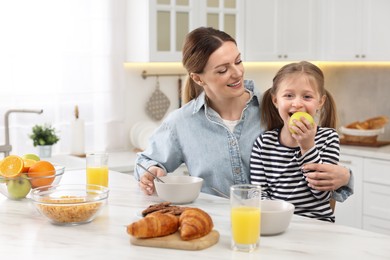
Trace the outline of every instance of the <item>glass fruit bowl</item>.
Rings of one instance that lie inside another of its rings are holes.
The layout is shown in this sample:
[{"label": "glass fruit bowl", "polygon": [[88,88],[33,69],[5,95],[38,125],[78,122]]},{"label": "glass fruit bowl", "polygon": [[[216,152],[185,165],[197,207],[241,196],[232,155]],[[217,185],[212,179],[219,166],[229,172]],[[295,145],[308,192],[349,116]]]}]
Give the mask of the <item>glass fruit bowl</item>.
[{"label": "glass fruit bowl", "polygon": [[5,196],[10,199],[15,200],[20,200],[29,197],[30,191],[34,188],[41,186],[52,185],[57,185],[60,181],[65,171],[65,167],[63,166],[54,165],[55,170],[47,172],[43,171],[38,173],[22,173],[15,177],[5,177],[0,175],[0,192]]},{"label": "glass fruit bowl", "polygon": [[107,201],[109,193],[109,189],[106,187],[97,185],[81,184],[65,184],[63,185],[54,185],[39,187],[32,190],[31,195],[31,199],[38,212],[53,224],[60,225],[76,225],[88,223],[94,220],[99,214]]}]

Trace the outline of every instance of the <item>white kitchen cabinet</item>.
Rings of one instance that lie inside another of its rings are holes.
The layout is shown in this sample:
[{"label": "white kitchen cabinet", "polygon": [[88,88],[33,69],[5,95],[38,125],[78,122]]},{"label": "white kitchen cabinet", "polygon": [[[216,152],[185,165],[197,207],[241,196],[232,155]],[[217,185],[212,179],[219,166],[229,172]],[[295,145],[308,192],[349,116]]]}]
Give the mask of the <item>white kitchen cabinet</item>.
[{"label": "white kitchen cabinet", "polygon": [[318,58],[317,39],[319,10],[318,9],[318,1],[306,0],[245,0],[245,61],[274,61],[297,60],[312,60]]},{"label": "white kitchen cabinet", "polygon": [[337,224],[345,225],[390,235],[390,160],[361,156],[356,156],[348,154],[343,154],[341,149],[340,163],[351,169],[354,177],[354,194],[348,198],[344,203],[336,203],[335,215]]},{"label": "white kitchen cabinet", "polygon": [[242,42],[243,15],[242,0],[150,0],[146,1],[132,0],[128,0],[127,5],[127,62],[180,62],[182,57],[182,47],[184,39],[187,33],[196,28],[202,26],[210,26],[227,32],[233,36],[239,44]]},{"label": "white kitchen cabinet", "polygon": [[365,229],[390,235],[390,161],[384,160],[366,158],[364,161],[364,188],[363,192],[364,196],[363,205],[363,228]]},{"label": "white kitchen cabinet", "polygon": [[323,37],[320,41],[321,45],[322,53],[320,60],[346,61],[386,61],[390,60],[390,36],[387,28],[390,23],[390,16],[387,14],[390,9],[390,1],[386,0],[324,0],[321,2],[323,33]]},{"label": "white kitchen cabinet", "polygon": [[354,179],[354,194],[345,201],[341,203],[339,202],[336,203],[335,211],[336,223],[341,225],[345,225],[358,228],[362,228],[363,199],[363,158],[358,156],[353,156],[340,154],[340,163],[351,170],[352,170]]},{"label": "white kitchen cabinet", "polygon": [[364,216],[363,219],[364,225],[363,229],[379,233],[390,235],[390,221],[378,218],[368,217],[370,216]]},{"label": "white kitchen cabinet", "polygon": [[200,6],[198,26],[204,26],[216,28],[226,32],[233,37],[236,41],[239,47],[243,46],[244,36],[244,4],[245,0],[200,0],[199,2]]}]

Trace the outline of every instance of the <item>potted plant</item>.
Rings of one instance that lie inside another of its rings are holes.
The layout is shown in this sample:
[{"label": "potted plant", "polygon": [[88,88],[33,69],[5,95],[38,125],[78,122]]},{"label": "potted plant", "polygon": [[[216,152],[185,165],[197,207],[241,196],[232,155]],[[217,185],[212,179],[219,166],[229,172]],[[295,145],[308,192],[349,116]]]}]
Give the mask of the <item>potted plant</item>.
[{"label": "potted plant", "polygon": [[52,145],[53,145],[59,141],[59,137],[56,133],[56,130],[51,125],[45,124],[43,125],[35,125],[32,129],[32,134],[28,136],[33,140],[33,143],[34,147],[38,146],[39,148],[39,153],[40,157],[51,157],[51,155]]}]

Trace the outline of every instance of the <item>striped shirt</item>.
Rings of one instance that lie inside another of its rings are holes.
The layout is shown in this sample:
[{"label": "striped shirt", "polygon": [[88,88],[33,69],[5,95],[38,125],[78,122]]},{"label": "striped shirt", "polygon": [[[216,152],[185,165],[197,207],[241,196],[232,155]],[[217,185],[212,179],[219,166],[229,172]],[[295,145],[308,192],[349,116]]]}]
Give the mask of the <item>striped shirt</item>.
[{"label": "striped shirt", "polygon": [[299,147],[286,147],[279,142],[279,129],[265,132],[256,139],[252,150],[250,162],[250,180],[252,184],[261,184],[263,199],[278,199],[287,201],[295,205],[295,214],[327,221],[334,222],[335,218],[329,203],[332,194],[331,191],[321,191],[315,190],[309,187],[304,175],[301,171],[301,167],[305,164],[310,163],[337,164],[339,160],[339,138],[337,132],[331,128],[318,127],[315,139],[315,145],[302,156]]}]

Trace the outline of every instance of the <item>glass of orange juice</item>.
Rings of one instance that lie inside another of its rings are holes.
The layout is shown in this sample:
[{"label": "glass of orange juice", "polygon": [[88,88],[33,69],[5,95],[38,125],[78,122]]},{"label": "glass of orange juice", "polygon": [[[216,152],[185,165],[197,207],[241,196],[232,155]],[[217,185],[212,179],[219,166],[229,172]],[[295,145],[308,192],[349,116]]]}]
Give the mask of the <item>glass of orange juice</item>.
[{"label": "glass of orange juice", "polygon": [[259,185],[245,184],[231,185],[230,192],[231,216],[231,222],[232,238],[231,242],[233,250],[239,251],[252,252],[259,246],[260,235],[261,207],[261,188]]},{"label": "glass of orange juice", "polygon": [[108,187],[108,153],[91,153],[86,155],[86,176],[87,184],[98,185]]}]

